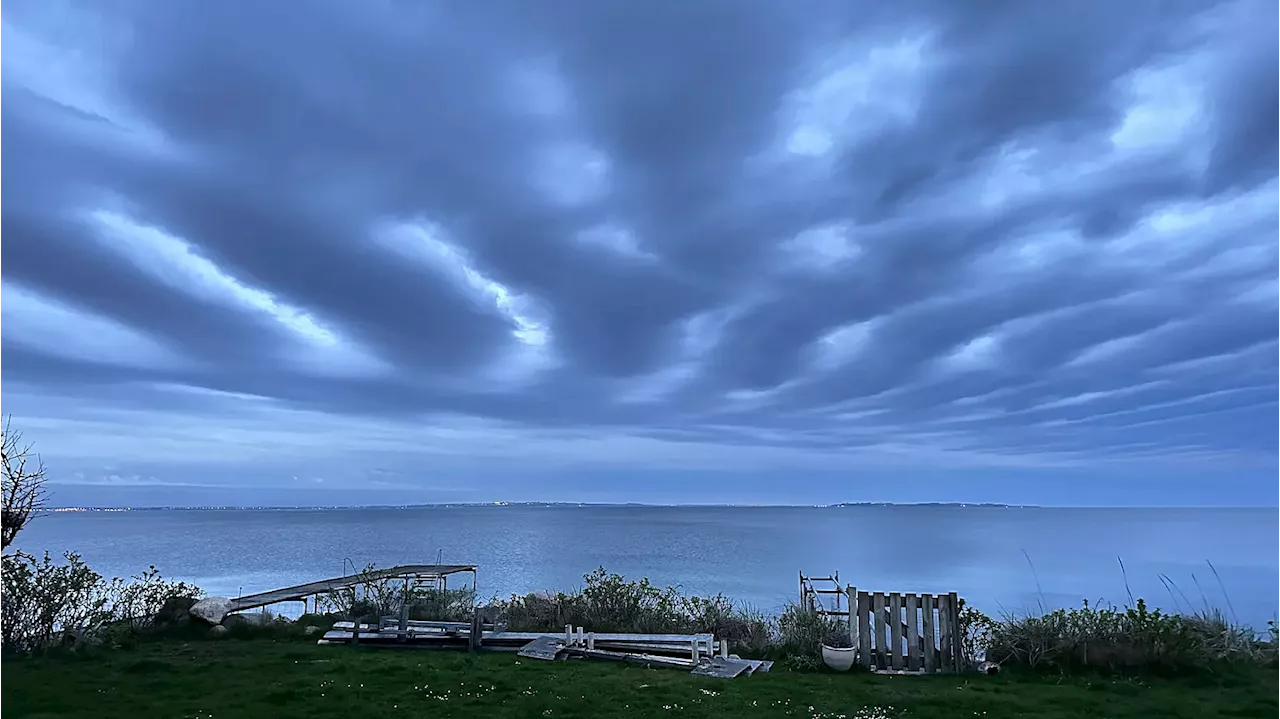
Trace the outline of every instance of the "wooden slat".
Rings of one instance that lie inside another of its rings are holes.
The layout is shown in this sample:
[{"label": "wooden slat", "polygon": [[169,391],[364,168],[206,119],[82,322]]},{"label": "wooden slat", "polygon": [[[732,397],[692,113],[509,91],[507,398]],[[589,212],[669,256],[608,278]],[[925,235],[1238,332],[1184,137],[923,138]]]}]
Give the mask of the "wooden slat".
[{"label": "wooden slat", "polygon": [[906,668],[912,671],[917,671],[921,668],[922,650],[918,626],[918,599],[914,593],[906,593],[904,597],[906,624],[907,657]]},{"label": "wooden slat", "polygon": [[938,615],[940,670],[944,673],[954,673],[953,629],[950,620],[952,615],[948,606],[950,598],[946,595],[937,596]]},{"label": "wooden slat", "polygon": [[857,605],[856,620],[858,628],[858,660],[863,667],[869,668],[872,664],[872,647],[871,600],[869,592],[857,592]]},{"label": "wooden slat", "polygon": [[872,595],[872,607],[875,630],[875,667],[882,669],[887,668],[888,630],[886,619],[886,598],[883,593],[877,592]]},{"label": "wooden slat", "polygon": [[934,616],[935,606],[934,596],[930,594],[921,595],[923,643],[923,661],[925,673],[934,673],[936,669],[937,658],[934,632],[935,622]]},{"label": "wooden slat", "polygon": [[903,669],[903,656],[902,597],[900,593],[894,592],[889,594],[890,652],[889,661],[891,669],[898,670]]},{"label": "wooden slat", "polygon": [[849,602],[848,607],[848,615],[849,621],[848,625],[849,633],[850,647],[858,648],[859,644],[857,614],[857,589],[853,586],[848,586],[846,590]]},{"label": "wooden slat", "polygon": [[951,615],[949,621],[952,628],[953,638],[954,664],[955,672],[962,672],[966,669],[963,665],[963,637],[961,633],[961,626],[959,620],[960,608],[959,599],[957,593],[953,592],[948,595]]}]

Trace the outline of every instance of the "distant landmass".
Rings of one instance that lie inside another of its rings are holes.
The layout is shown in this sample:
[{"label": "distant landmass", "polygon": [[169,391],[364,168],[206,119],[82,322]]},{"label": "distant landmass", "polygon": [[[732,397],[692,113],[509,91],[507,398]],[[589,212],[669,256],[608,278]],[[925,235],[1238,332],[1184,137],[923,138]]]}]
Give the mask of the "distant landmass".
[{"label": "distant landmass", "polygon": [[994,503],[939,502],[904,503],[898,502],[846,502],[831,504],[793,505],[758,504],[669,504],[627,503],[555,502],[500,502],[425,503],[400,505],[334,505],[260,506],[232,505],[178,506],[66,507],[49,508],[51,512],[187,511],[236,510],[278,511],[291,510],[382,509],[508,507],[590,507],[595,508],[628,507],[675,508],[679,507],[770,508],[802,507],[811,508],[894,507],[965,507],[988,508],[1033,508],[1039,505],[1013,505]]}]

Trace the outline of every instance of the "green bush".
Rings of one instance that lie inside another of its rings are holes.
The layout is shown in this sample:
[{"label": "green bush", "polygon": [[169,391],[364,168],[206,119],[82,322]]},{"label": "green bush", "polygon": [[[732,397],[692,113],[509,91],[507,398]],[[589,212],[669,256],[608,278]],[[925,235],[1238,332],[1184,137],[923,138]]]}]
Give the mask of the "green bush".
[{"label": "green bush", "polygon": [[779,634],[774,655],[780,658],[791,668],[802,670],[812,670],[821,667],[823,663],[821,647],[824,643],[834,646],[847,646],[849,633],[847,625],[803,606],[792,604],[786,608],[779,620]]},{"label": "green bush", "polygon": [[1062,670],[1087,668],[1111,671],[1153,670],[1158,671],[1204,670],[1231,663],[1267,661],[1274,656],[1274,641],[1259,641],[1251,629],[1229,621],[1218,611],[1194,615],[1170,614],[1148,609],[1146,602],[1139,598],[1132,607],[1123,608],[1090,606],[1049,612],[1041,616],[1012,617],[993,624],[986,649],[987,658],[1003,663],[1034,668],[1050,667]]},{"label": "green bush", "polygon": [[115,578],[108,581],[89,567],[78,554],[67,552],[62,563],[55,562],[47,552],[40,559],[20,551],[3,555],[3,601],[0,605],[0,639],[6,652],[24,652],[51,647],[71,638],[77,641],[112,641],[120,634],[151,628],[157,615],[166,604],[177,597],[197,598],[203,593],[193,585],[163,579],[154,566],[129,580]]},{"label": "green bush", "polygon": [[584,586],[575,592],[537,593],[492,600],[491,604],[505,616],[508,628],[514,631],[561,631],[566,625],[579,626],[600,632],[667,633],[711,633],[730,643],[731,650],[744,656],[761,654],[776,644],[776,624],[761,612],[735,604],[721,595],[709,597],[684,596],[675,587],[658,587],[647,579],[631,580],[600,568],[584,576]]}]

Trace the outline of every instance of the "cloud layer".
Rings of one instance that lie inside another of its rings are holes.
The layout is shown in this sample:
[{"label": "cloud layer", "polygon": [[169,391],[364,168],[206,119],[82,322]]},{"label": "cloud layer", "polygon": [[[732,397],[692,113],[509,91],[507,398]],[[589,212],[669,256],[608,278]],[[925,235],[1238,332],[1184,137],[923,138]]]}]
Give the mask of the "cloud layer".
[{"label": "cloud layer", "polygon": [[815,3],[803,13],[784,1],[647,4],[573,1],[220,3],[160,2],[4,4],[3,371],[5,410],[84,481],[182,483],[195,466],[273,467],[277,478],[317,472],[357,487],[380,481],[373,466],[418,489],[447,467],[455,490],[471,471],[587,471],[593,468],[803,470],[990,468],[1027,473],[1054,467],[1206,467],[1270,483],[1277,456],[1277,9],[1256,2],[988,3]]}]

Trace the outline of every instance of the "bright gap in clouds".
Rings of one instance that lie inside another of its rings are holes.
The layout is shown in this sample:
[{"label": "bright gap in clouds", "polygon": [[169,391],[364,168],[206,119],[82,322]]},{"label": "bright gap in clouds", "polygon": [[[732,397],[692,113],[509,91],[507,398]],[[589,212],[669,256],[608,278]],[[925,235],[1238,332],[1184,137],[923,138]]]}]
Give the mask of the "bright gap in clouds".
[{"label": "bright gap in clouds", "polygon": [[55,356],[124,367],[176,368],[190,363],[152,337],[81,307],[73,307],[33,290],[26,289],[11,282],[3,282],[0,286],[0,313],[5,341],[32,348]]},{"label": "bright gap in clouds", "polygon": [[103,229],[102,240],[105,246],[128,257],[139,268],[182,292],[191,292],[209,301],[221,303],[262,313],[301,338],[322,346],[332,346],[338,343],[338,336],[321,326],[308,312],[279,301],[272,293],[245,284],[196,251],[190,243],[155,227],[139,223],[126,215],[106,210],[94,210],[87,215]]}]

